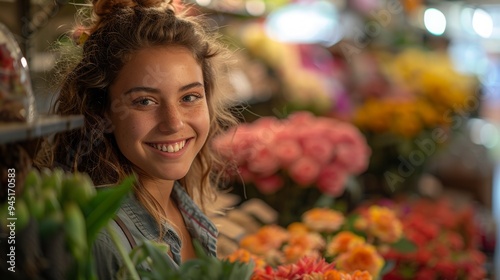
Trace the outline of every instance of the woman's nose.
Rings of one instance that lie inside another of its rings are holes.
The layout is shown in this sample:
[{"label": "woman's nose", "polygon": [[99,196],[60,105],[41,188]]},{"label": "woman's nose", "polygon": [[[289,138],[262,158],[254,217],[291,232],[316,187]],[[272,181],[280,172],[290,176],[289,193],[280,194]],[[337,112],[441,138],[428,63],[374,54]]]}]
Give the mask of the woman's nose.
[{"label": "woman's nose", "polygon": [[176,132],[182,129],[184,125],[183,115],[180,109],[175,106],[164,106],[159,110],[160,118],[160,122],[159,127],[162,132]]}]

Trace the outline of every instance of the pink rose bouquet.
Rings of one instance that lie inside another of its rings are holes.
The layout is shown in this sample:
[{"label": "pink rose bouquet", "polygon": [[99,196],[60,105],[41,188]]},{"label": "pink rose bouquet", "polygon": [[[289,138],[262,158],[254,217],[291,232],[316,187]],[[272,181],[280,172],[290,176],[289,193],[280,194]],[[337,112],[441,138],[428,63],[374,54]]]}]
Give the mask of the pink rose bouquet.
[{"label": "pink rose bouquet", "polygon": [[[360,131],[352,124],[326,117],[318,117],[308,112],[296,112],[283,119],[278,119],[274,117],[263,117],[252,123],[245,123],[215,139],[214,146],[226,159],[234,164],[234,170],[228,170],[228,174],[237,183],[243,183],[251,186],[246,189],[248,198],[252,196],[252,191],[257,190],[253,195],[262,199],[280,212],[280,216],[291,215],[290,211],[295,211],[294,217],[300,217],[301,212],[298,208],[290,209],[298,202],[310,209],[319,195],[323,194],[333,197],[341,196],[344,191],[347,179],[364,171],[367,167],[371,151]],[[289,219],[283,222],[284,226],[295,219]],[[288,204],[288,210],[278,205],[284,206]]]}]

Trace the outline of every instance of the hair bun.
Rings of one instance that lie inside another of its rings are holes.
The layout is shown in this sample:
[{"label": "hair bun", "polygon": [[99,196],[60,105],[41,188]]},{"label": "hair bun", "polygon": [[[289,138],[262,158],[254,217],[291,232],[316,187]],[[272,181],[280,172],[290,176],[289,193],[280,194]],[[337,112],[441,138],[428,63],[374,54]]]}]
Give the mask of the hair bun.
[{"label": "hair bun", "polygon": [[166,7],[172,10],[172,0],[92,0],[94,12],[97,16],[102,17],[113,13],[115,10],[128,7],[131,8],[137,6],[147,8],[159,7],[157,8]]}]

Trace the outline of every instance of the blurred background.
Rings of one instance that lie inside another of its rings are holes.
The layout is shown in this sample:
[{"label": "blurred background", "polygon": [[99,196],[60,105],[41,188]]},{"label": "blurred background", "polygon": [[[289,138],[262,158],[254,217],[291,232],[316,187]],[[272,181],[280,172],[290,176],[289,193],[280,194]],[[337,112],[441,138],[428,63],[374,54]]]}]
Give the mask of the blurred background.
[{"label": "blurred background", "polygon": [[[367,170],[358,176],[364,199],[384,193],[387,198],[409,188],[429,197],[449,197],[473,206],[479,230],[479,248],[487,257],[485,263],[490,279],[500,279],[500,258],[494,258],[500,214],[500,80],[500,0],[460,1],[414,0],[198,0],[175,2],[181,7],[192,7],[190,12],[208,15],[224,35],[223,39],[235,50],[237,66],[230,75],[238,99],[237,108],[243,108],[242,121],[250,123],[265,115],[282,119],[294,112],[306,111],[318,116],[332,118],[355,125],[364,135],[371,150],[371,157]],[[37,109],[41,113],[47,112],[54,95],[54,66],[60,55],[55,42],[64,42],[64,36],[75,27],[75,14],[84,1],[46,0],[0,0],[0,20],[15,36],[28,62]],[[386,175],[396,175],[392,180]]]}]

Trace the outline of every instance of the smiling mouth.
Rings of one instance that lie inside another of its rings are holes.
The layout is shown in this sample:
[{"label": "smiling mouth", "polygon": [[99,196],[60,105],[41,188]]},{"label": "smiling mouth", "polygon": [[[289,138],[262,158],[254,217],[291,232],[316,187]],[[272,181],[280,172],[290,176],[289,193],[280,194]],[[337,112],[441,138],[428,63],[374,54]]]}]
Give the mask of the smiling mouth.
[{"label": "smiling mouth", "polygon": [[174,153],[179,151],[183,149],[184,148],[187,141],[185,140],[175,143],[165,144],[148,143],[148,145],[160,151],[166,152],[169,153]]}]

